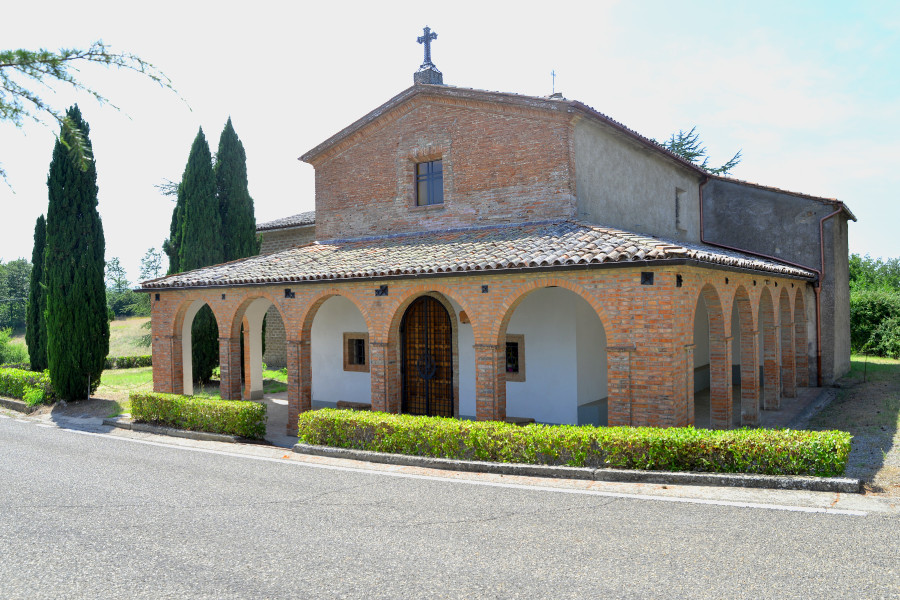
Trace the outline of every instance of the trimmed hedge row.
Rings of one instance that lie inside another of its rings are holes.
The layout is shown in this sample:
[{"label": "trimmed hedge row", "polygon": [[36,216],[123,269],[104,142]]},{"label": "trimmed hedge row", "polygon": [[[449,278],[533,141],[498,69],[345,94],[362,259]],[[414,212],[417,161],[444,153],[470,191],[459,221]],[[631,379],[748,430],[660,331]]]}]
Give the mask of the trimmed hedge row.
[{"label": "trimmed hedge row", "polygon": [[104,369],[121,369],[141,367],[148,367],[152,366],[152,355],[143,355],[139,356],[131,356],[109,357],[105,358]]},{"label": "trimmed hedge row", "polygon": [[837,476],[843,474],[850,450],[850,434],[838,431],[809,431],[756,429],[708,430],[688,428],[614,427],[530,425],[522,426],[502,422],[463,420],[372,412],[322,409],[302,413],[299,418],[299,440],[309,444],[432,457],[498,462],[653,470],[790,475]]},{"label": "trimmed hedge row", "polygon": [[165,425],[188,430],[235,435],[253,439],[262,439],[266,432],[266,408],[265,404],[249,401],[236,401],[149,392],[131,392],[129,396],[131,403],[131,417],[136,421]]},{"label": "trimmed hedge row", "polygon": [[7,368],[0,368],[0,396],[22,399],[26,400],[29,406],[54,399],[55,393],[48,372],[35,372],[23,369]]}]

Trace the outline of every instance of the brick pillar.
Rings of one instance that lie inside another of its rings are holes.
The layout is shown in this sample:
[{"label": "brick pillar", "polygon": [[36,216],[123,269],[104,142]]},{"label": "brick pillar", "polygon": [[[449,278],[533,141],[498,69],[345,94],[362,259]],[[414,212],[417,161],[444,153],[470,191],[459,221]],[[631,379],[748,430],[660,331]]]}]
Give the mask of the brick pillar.
[{"label": "brick pillar", "polygon": [[309,341],[290,340],[286,341],[286,364],[288,376],[288,418],[286,430],[286,435],[297,435],[297,420],[300,413],[311,409],[310,395],[311,382],[309,375],[310,371]]},{"label": "brick pillar", "polygon": [[741,426],[755,426],[759,424],[760,391],[758,355],[759,333],[755,331],[741,331],[741,364],[740,368],[741,376]]},{"label": "brick pillar", "polygon": [[631,425],[633,421],[633,405],[631,374],[631,357],[636,348],[632,346],[607,346],[607,356],[608,426],[624,426]]},{"label": "brick pillar", "polygon": [[242,398],[248,400],[253,398],[253,387],[256,382],[252,381],[251,364],[251,354],[250,349],[251,339],[250,328],[248,320],[245,315],[242,320],[242,332],[243,344],[242,369],[243,377]]},{"label": "brick pillar", "polygon": [[506,395],[505,350],[502,355],[498,344],[474,344],[476,372],[476,420],[495,420],[504,421],[506,417]]},{"label": "brick pillar", "polygon": [[222,399],[235,400],[241,400],[241,372],[240,349],[240,337],[219,337],[220,361],[220,392]]},{"label": "brick pillar", "polygon": [[710,420],[712,429],[730,429],[732,424],[733,403],[732,390],[732,336],[726,336],[722,337],[710,335]]},{"label": "brick pillar", "polygon": [[768,410],[776,410],[780,408],[781,388],[778,361],[780,338],[779,326],[774,325],[766,325],[763,332],[764,344],[764,361],[763,365],[764,379],[763,409]]},{"label": "brick pillar", "polygon": [[685,396],[684,401],[686,404],[686,421],[685,425],[693,426],[695,422],[694,362],[694,355],[695,343],[684,345],[685,357]]},{"label": "brick pillar", "polygon": [[800,387],[807,387],[810,385],[809,376],[809,363],[807,333],[805,320],[795,321],[794,330],[794,342],[796,350],[795,355],[796,385]]},{"label": "brick pillar", "polygon": [[371,410],[385,412],[400,412],[390,410],[392,404],[390,400],[389,385],[391,362],[389,358],[389,344],[385,342],[370,341],[369,353],[370,359],[371,403]]},{"label": "brick pillar", "polygon": [[783,322],[780,327],[781,331],[781,374],[782,392],[784,397],[791,398],[796,397],[796,377],[794,355],[795,357],[794,338],[794,322]]},{"label": "brick pillar", "polygon": [[182,341],[180,337],[170,335],[154,337],[152,350],[153,360],[153,392],[181,394],[183,386],[181,368]]}]

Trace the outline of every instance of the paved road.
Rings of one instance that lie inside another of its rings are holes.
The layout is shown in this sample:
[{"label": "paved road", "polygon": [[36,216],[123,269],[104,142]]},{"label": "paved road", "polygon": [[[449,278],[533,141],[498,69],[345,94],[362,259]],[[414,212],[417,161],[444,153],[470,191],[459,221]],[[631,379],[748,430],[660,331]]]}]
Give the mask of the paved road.
[{"label": "paved road", "polygon": [[303,462],[279,449],[245,447],[241,456],[223,444],[193,444],[122,433],[97,435],[51,427],[38,421],[0,418],[0,598],[579,598],[723,598],[900,597],[900,518],[895,514],[846,515],[650,500],[579,492],[576,488],[530,489],[445,477],[419,477],[386,471],[337,468]]}]

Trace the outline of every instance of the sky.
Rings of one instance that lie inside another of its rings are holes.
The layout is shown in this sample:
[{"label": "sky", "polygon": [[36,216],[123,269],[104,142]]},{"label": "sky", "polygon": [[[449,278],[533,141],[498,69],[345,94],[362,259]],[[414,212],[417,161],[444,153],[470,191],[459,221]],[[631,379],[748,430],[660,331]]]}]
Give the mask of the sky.
[{"label": "sky", "polygon": [[[900,255],[897,239],[900,212],[900,2],[752,2],[590,1],[552,5],[534,2],[374,3],[370,2],[292,3],[260,1],[233,5],[160,0],[140,14],[116,1],[71,3],[53,0],[39,4],[18,3],[4,9],[3,49],[84,48],[97,40],[153,63],[172,80],[177,95],[134,73],[83,65],[77,75],[121,109],[117,110],[60,86],[37,89],[59,111],[77,101],[88,124],[98,171],[99,209],[104,226],[107,259],[118,256],[133,282],[138,277],[141,256],[167,238],[174,203],[154,186],[167,180],[180,181],[192,141],[202,127],[213,152],[229,115],[246,151],[249,184],[258,223],[314,209],[314,171],[297,157],[408,87],[424,55],[416,39],[427,24],[439,35],[432,45],[432,58],[448,85],[542,96],[554,90],[590,106],[646,136],[662,140],[674,132],[696,126],[713,165],[722,164],[740,149],[744,159],[731,175],[741,180],[844,201],[859,219],[849,227],[850,252],[888,258]],[[8,175],[7,185],[0,182],[0,261],[31,257],[35,219],[47,209],[46,179],[57,127],[53,124],[0,125],[0,162]]]}]

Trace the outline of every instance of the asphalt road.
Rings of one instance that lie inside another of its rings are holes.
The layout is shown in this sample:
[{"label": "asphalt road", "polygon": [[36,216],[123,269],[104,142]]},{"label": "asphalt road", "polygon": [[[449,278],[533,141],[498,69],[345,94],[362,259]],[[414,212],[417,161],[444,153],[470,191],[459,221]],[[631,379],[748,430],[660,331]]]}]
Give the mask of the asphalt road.
[{"label": "asphalt road", "polygon": [[447,478],[412,477],[374,471],[321,468],[293,460],[244,455],[59,429],[33,421],[2,418],[0,422],[0,598],[654,598],[900,598],[900,519],[895,515],[848,515],[673,502],[478,484]]}]

